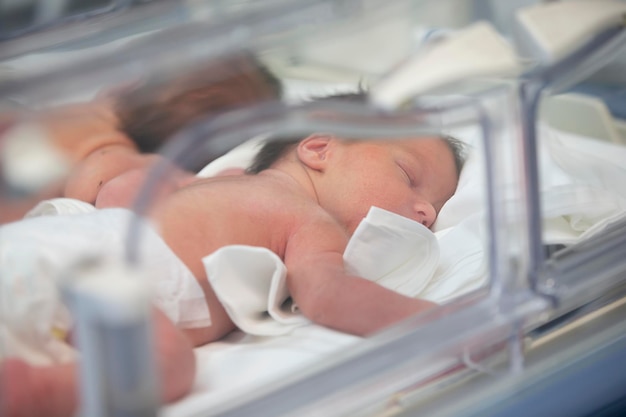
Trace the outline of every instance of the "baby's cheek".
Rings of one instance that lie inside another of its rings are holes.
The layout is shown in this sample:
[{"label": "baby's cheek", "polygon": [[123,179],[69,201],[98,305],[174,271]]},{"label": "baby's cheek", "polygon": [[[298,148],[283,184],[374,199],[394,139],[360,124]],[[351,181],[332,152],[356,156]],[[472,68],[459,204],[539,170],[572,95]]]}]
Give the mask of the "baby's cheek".
[{"label": "baby's cheek", "polygon": [[393,213],[416,221],[421,221],[416,218],[416,212],[414,209],[412,204],[402,201],[404,202],[387,202],[387,204],[382,204],[377,207],[384,209]]},{"label": "baby's cheek", "polygon": [[367,202],[363,205],[374,206],[402,215],[406,215],[410,212],[411,206],[409,197],[410,195],[410,190],[407,192],[394,188],[392,184],[386,184],[379,187],[376,192],[371,193],[369,197],[362,199]]}]

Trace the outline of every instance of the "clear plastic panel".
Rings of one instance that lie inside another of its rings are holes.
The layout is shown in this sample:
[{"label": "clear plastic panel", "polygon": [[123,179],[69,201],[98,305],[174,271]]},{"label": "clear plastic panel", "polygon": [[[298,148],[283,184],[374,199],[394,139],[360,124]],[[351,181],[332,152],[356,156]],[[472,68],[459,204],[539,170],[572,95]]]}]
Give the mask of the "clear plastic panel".
[{"label": "clear plastic panel", "polygon": [[[590,33],[577,49],[553,64],[530,73],[525,81],[525,110],[529,117],[526,123],[529,139],[536,143],[536,167],[537,177],[534,181],[537,186],[534,219],[541,219],[541,223],[535,221],[536,249],[534,266],[537,291],[552,297],[557,307],[554,314],[562,314],[589,304],[598,306],[613,301],[623,285],[624,248],[620,233],[624,220],[624,196],[620,178],[624,176],[624,140],[619,128],[621,122],[619,93],[623,88],[624,79],[603,75],[623,66],[625,33],[622,22],[609,20],[605,25]],[[614,97],[605,93],[610,90],[616,91]]]},{"label": "clear plastic panel", "polygon": [[35,0],[17,2],[9,0],[3,0],[0,4],[0,40],[14,39],[36,31],[63,24],[73,20],[87,19],[97,15],[112,13],[124,8],[130,4],[133,0],[89,0],[80,2],[63,0],[56,0],[44,2]]}]

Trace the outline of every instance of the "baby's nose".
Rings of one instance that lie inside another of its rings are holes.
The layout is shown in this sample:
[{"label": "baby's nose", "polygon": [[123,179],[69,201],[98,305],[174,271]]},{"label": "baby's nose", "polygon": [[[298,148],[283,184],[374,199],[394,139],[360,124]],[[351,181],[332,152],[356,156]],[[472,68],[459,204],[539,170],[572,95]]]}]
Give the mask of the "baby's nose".
[{"label": "baby's nose", "polygon": [[428,228],[432,226],[436,218],[437,214],[436,209],[428,202],[422,201],[414,204],[415,215],[415,219],[422,224]]}]

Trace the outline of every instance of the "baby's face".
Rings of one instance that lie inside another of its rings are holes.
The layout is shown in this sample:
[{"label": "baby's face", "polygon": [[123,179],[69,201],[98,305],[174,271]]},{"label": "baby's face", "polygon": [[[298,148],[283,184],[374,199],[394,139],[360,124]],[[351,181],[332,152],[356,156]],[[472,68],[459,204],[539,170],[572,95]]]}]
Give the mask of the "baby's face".
[{"label": "baby's face", "polygon": [[337,158],[331,169],[334,173],[331,193],[335,199],[331,210],[348,228],[351,233],[367,213],[372,205],[415,220],[430,228],[445,202],[454,194],[458,181],[454,157],[447,143],[438,138],[345,142],[340,142],[336,148],[333,157]]}]

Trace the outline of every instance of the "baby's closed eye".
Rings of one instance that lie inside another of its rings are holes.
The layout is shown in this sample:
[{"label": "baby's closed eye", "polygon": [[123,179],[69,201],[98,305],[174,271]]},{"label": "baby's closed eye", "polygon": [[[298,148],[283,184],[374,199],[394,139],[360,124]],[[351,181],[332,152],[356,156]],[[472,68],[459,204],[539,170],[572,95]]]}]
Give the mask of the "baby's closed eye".
[{"label": "baby's closed eye", "polygon": [[396,162],[405,179],[409,185],[413,186],[415,183],[415,179],[410,170],[405,162],[402,161],[398,161]]}]

